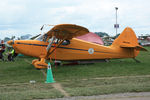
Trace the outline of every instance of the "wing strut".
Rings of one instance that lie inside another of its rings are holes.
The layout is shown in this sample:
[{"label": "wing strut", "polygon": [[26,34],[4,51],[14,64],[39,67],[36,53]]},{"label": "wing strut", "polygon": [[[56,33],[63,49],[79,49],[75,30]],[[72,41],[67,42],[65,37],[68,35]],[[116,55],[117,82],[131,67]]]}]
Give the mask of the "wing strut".
[{"label": "wing strut", "polygon": [[60,41],[59,41],[58,45],[50,52],[47,52],[46,58],[48,58],[48,56],[54,52],[56,48],[60,46],[62,44],[65,39],[64,39]]},{"label": "wing strut", "polygon": [[55,40],[55,36],[53,36],[51,41],[49,43],[46,49],[47,49],[47,52],[49,52],[49,50],[50,50],[54,40]]}]

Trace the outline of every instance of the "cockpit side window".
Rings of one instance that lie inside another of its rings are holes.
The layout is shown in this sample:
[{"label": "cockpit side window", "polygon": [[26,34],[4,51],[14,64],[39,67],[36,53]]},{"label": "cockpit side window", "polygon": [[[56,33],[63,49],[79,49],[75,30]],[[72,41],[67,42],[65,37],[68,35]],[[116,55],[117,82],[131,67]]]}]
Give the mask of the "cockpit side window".
[{"label": "cockpit side window", "polygon": [[[42,35],[36,38],[36,40],[40,41],[49,42],[51,41],[51,37],[48,41],[47,38],[47,34],[43,35]],[[62,44],[63,45],[69,45],[70,44],[70,40],[64,40]],[[55,44],[58,44],[60,40],[61,39],[57,39],[57,37],[54,41]]]},{"label": "cockpit side window", "polygon": [[48,37],[46,33],[44,36],[43,34],[43,41],[46,42],[47,41],[47,37]]},{"label": "cockpit side window", "polygon": [[[70,43],[70,41],[68,40],[64,40],[62,44],[63,45],[69,45]],[[60,40],[59,39],[55,39],[55,44],[58,44]]]},{"label": "cockpit side window", "polygon": [[63,40],[65,41],[61,44],[64,45],[69,45],[70,43],[70,41],[68,40]]}]

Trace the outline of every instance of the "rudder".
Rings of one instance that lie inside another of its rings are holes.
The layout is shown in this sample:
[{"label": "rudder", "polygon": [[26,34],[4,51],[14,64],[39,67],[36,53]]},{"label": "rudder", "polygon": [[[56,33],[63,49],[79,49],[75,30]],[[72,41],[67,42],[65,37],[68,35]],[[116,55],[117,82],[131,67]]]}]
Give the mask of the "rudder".
[{"label": "rudder", "polygon": [[139,45],[138,42],[138,40],[136,36],[134,30],[133,32],[132,28],[128,27],[126,28],[125,28],[123,32],[117,37],[119,38],[116,38],[112,44],[114,46],[121,46],[125,45],[126,46],[130,46],[134,47]]},{"label": "rudder", "polygon": [[112,46],[118,46],[122,48],[129,48],[132,49],[130,48],[135,49],[138,51],[141,51],[139,50],[144,51],[148,51],[146,49],[139,45],[138,40],[135,33],[132,29],[133,28],[128,27],[126,28],[125,28],[123,32],[119,35],[117,39],[116,38],[112,44]]}]

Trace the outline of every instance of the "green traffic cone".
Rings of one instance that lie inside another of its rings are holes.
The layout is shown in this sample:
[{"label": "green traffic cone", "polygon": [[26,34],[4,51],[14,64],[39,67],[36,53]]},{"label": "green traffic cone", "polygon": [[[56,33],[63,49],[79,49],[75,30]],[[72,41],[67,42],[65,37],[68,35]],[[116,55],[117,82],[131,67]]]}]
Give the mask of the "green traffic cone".
[{"label": "green traffic cone", "polygon": [[46,83],[54,83],[55,82],[53,78],[52,70],[51,69],[51,65],[49,61],[47,71],[47,78]]}]

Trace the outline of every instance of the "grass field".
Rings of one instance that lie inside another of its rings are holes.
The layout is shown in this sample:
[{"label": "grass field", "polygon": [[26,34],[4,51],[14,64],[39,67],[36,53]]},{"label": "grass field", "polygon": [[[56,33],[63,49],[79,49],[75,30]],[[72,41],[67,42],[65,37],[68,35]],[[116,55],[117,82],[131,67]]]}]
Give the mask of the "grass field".
[{"label": "grass field", "polygon": [[[150,91],[150,52],[141,52],[137,59],[141,61],[141,63],[137,63],[132,59],[120,59],[110,60],[110,62],[104,63],[99,63],[88,65],[65,66],[57,66],[57,68],[54,67],[52,68],[54,77],[56,82],[61,84],[64,90],[71,96],[75,96],[96,95],[113,93],[128,92],[133,92]],[[34,58],[28,57],[18,57],[15,62],[0,62],[0,100],[25,100],[51,98],[60,98],[65,96],[59,91],[54,88],[53,88],[51,84],[46,84],[45,82],[46,78],[40,70],[36,70],[32,65],[26,62],[26,60],[30,61]],[[34,80],[37,82],[31,85],[30,80]],[[148,50],[150,50],[150,47],[147,47]]]}]

